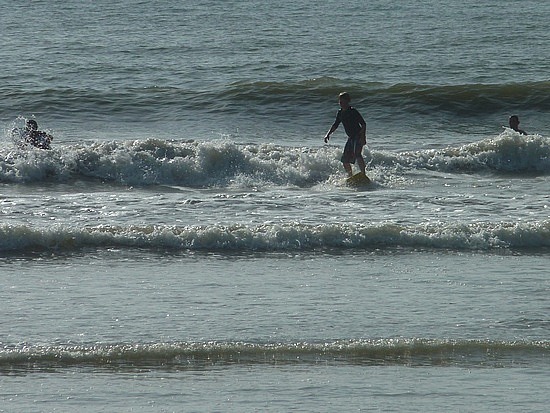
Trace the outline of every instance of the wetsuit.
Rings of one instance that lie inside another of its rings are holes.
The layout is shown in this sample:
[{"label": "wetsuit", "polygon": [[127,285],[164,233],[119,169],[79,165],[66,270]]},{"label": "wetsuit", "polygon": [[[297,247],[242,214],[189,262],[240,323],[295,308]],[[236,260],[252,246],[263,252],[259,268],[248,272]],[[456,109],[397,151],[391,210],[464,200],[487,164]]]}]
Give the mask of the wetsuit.
[{"label": "wetsuit", "polygon": [[50,145],[52,138],[47,133],[40,131],[35,130],[31,130],[26,132],[24,136],[25,142],[30,144],[38,148],[43,149],[50,149]]},{"label": "wetsuit", "polygon": [[365,143],[361,138],[362,138],[359,134],[362,128],[367,124],[359,112],[354,108],[350,106],[347,110],[343,111],[342,109],[339,110],[332,128],[336,129],[341,122],[344,126],[345,131],[348,137],[341,160],[344,163],[355,163],[356,156],[361,155],[362,149]]}]

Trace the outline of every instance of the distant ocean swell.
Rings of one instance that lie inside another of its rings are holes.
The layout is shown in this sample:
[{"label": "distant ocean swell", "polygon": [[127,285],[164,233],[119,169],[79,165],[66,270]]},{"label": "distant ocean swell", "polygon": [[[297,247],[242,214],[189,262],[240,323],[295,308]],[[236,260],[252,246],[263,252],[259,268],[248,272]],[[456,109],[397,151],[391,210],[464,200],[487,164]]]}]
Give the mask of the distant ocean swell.
[{"label": "distant ocean swell", "polygon": [[84,228],[68,228],[63,226],[44,228],[35,228],[25,225],[0,225],[0,252],[23,252],[47,250],[70,251],[88,247],[97,248],[117,247],[203,251],[232,251],[237,252],[260,251],[307,251],[319,249],[353,249],[416,248],[460,250],[536,249],[550,248],[550,221],[538,222],[511,222],[459,224],[455,223],[435,223],[411,225],[401,225],[393,223],[366,224],[327,224],[311,225],[299,223],[247,225],[243,224],[196,226],[135,225],[125,226],[102,225]]},{"label": "distant ocean swell", "polygon": [[[59,145],[50,151],[17,149],[14,145],[0,149],[0,181],[5,183],[64,182],[81,179],[127,185],[174,185],[199,187],[239,185],[239,180],[249,186],[269,184],[307,187],[328,181],[341,171],[340,157],[342,148],[333,146],[320,146],[315,148],[282,146],[266,144],[252,145],[239,144],[223,139],[205,142],[175,141],[149,139],[140,141],[120,141],[92,143],[88,145]],[[423,169],[455,173],[484,171],[550,174],[550,140],[539,135],[521,136],[515,132],[505,131],[499,136],[465,145],[440,149],[396,153],[365,150],[370,169],[403,167],[413,169]]]},{"label": "distant ocean swell", "polygon": [[470,84],[448,85],[430,85],[409,83],[389,85],[378,83],[351,83],[338,79],[325,77],[294,83],[265,82],[237,83],[230,85],[221,96],[221,101],[252,102],[259,104],[281,104],[289,101],[298,101],[313,104],[333,100],[342,90],[346,90],[356,97],[355,101],[357,105],[369,107],[388,107],[423,112],[451,112],[466,115],[476,115],[482,113],[491,113],[517,106],[537,110],[550,110],[550,81],[503,84]]},{"label": "distant ocean swell", "polygon": [[35,371],[76,367],[117,368],[191,368],[238,364],[287,364],[344,363],[374,365],[441,366],[478,367],[521,367],[548,364],[549,341],[436,340],[428,339],[401,339],[344,340],[321,342],[265,343],[235,342],[188,342],[137,344],[107,344],[39,346],[31,345],[3,346],[0,350],[0,372]]},{"label": "distant ocean swell", "polygon": [[141,120],[155,121],[172,120],[199,106],[204,113],[241,113],[245,107],[248,111],[261,113],[267,110],[281,110],[288,111],[289,105],[306,104],[318,110],[334,102],[338,93],[345,89],[355,96],[355,104],[373,109],[382,108],[422,113],[447,112],[464,116],[498,112],[516,107],[527,108],[536,111],[550,111],[550,81],[503,84],[470,84],[448,85],[401,84],[389,85],[377,83],[364,83],[350,82],[335,78],[323,77],[296,82],[238,82],[203,90],[191,90],[174,87],[153,86],[140,88],[94,90],[66,88],[25,91],[4,87],[0,88],[0,116],[12,116],[15,109],[19,115],[47,113],[51,116],[69,119],[80,113],[90,119],[116,116],[118,120]]}]

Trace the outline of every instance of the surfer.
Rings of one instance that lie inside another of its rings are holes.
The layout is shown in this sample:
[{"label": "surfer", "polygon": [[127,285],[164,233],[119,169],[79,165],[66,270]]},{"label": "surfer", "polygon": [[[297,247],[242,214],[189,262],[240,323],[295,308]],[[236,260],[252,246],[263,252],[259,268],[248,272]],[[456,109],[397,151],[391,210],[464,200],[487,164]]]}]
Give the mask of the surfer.
[{"label": "surfer", "polygon": [[27,120],[25,129],[22,135],[23,140],[25,144],[29,144],[35,147],[42,149],[51,149],[50,146],[53,137],[49,134],[43,131],[38,130],[38,126],[35,120],[29,119],[31,120]]},{"label": "surfer", "polygon": [[524,130],[520,129],[519,128],[520,120],[519,122],[519,117],[516,115],[512,115],[509,119],[509,125],[511,129],[521,134],[522,135],[527,135],[527,134]]},{"label": "surfer", "polygon": [[330,136],[338,127],[342,122],[345,130],[348,137],[341,160],[344,168],[350,177],[352,176],[352,169],[351,164],[354,164],[356,160],[362,173],[365,174],[366,165],[362,153],[363,146],[366,144],[366,123],[362,116],[355,108],[351,106],[351,98],[348,92],[343,92],[339,94],[339,102],[340,108],[337,113],[335,121],[324,138],[325,143],[328,143]]}]

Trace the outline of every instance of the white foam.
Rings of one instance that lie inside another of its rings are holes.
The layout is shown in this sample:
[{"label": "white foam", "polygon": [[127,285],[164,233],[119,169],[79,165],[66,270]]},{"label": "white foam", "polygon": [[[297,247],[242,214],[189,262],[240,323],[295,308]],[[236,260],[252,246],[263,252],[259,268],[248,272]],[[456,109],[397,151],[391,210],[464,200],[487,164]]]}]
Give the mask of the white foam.
[{"label": "white foam", "polygon": [[[214,186],[222,187],[240,185],[246,186],[265,185],[308,187],[333,181],[335,176],[344,176],[340,160],[341,146],[293,147],[269,144],[240,144],[224,139],[209,141],[170,141],[154,139],[147,140],[98,142],[74,145],[56,145],[52,151],[33,149],[1,148],[0,153],[0,181],[21,183],[46,181],[57,182],[84,179],[93,179],[103,182],[135,186],[152,185],[174,185],[200,188]],[[410,171],[427,170],[456,173],[482,171],[529,173],[546,173],[550,171],[550,140],[539,135],[522,136],[512,131],[507,130],[499,136],[460,146],[409,152],[365,151],[371,173],[379,177],[374,181],[379,184],[391,186]]]},{"label": "white foam", "polygon": [[526,223],[478,223],[468,224],[434,223],[405,226],[392,223],[365,225],[347,223],[311,225],[301,223],[248,225],[167,226],[163,225],[135,226],[118,226],[104,225],[81,228],[71,228],[60,226],[36,229],[23,225],[18,226],[4,225],[0,227],[0,251],[23,251],[47,249],[70,250],[86,247],[166,248],[180,250],[274,251],[323,249],[328,248],[344,249],[353,248],[426,248],[460,250],[482,250],[516,248],[550,248],[550,221]]}]

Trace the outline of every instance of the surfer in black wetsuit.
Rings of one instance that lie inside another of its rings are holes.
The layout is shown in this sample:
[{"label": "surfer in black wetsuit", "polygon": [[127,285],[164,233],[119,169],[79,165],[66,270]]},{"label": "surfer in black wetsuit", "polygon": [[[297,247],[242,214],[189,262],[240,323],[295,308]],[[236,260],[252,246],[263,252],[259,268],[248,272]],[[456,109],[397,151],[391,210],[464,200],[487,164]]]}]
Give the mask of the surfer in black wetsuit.
[{"label": "surfer in black wetsuit", "polygon": [[366,122],[358,111],[350,105],[351,101],[350,95],[346,91],[339,94],[339,101],[340,109],[336,115],[336,119],[324,138],[325,143],[328,143],[330,136],[338,127],[342,123],[348,137],[341,160],[346,171],[351,178],[352,170],[351,164],[354,164],[356,159],[361,171],[364,175],[366,167],[362,152],[363,147],[366,143]]},{"label": "surfer in black wetsuit", "polygon": [[516,115],[512,115],[509,119],[509,125],[511,129],[521,134],[522,135],[527,135],[527,134],[524,130],[520,129],[519,128],[520,120],[519,122],[519,117]]},{"label": "surfer in black wetsuit", "polygon": [[50,146],[53,137],[45,132],[38,130],[38,126],[35,120],[29,119],[31,120],[27,120],[25,130],[22,135],[24,143],[29,144],[35,147],[42,149],[51,149]]}]

